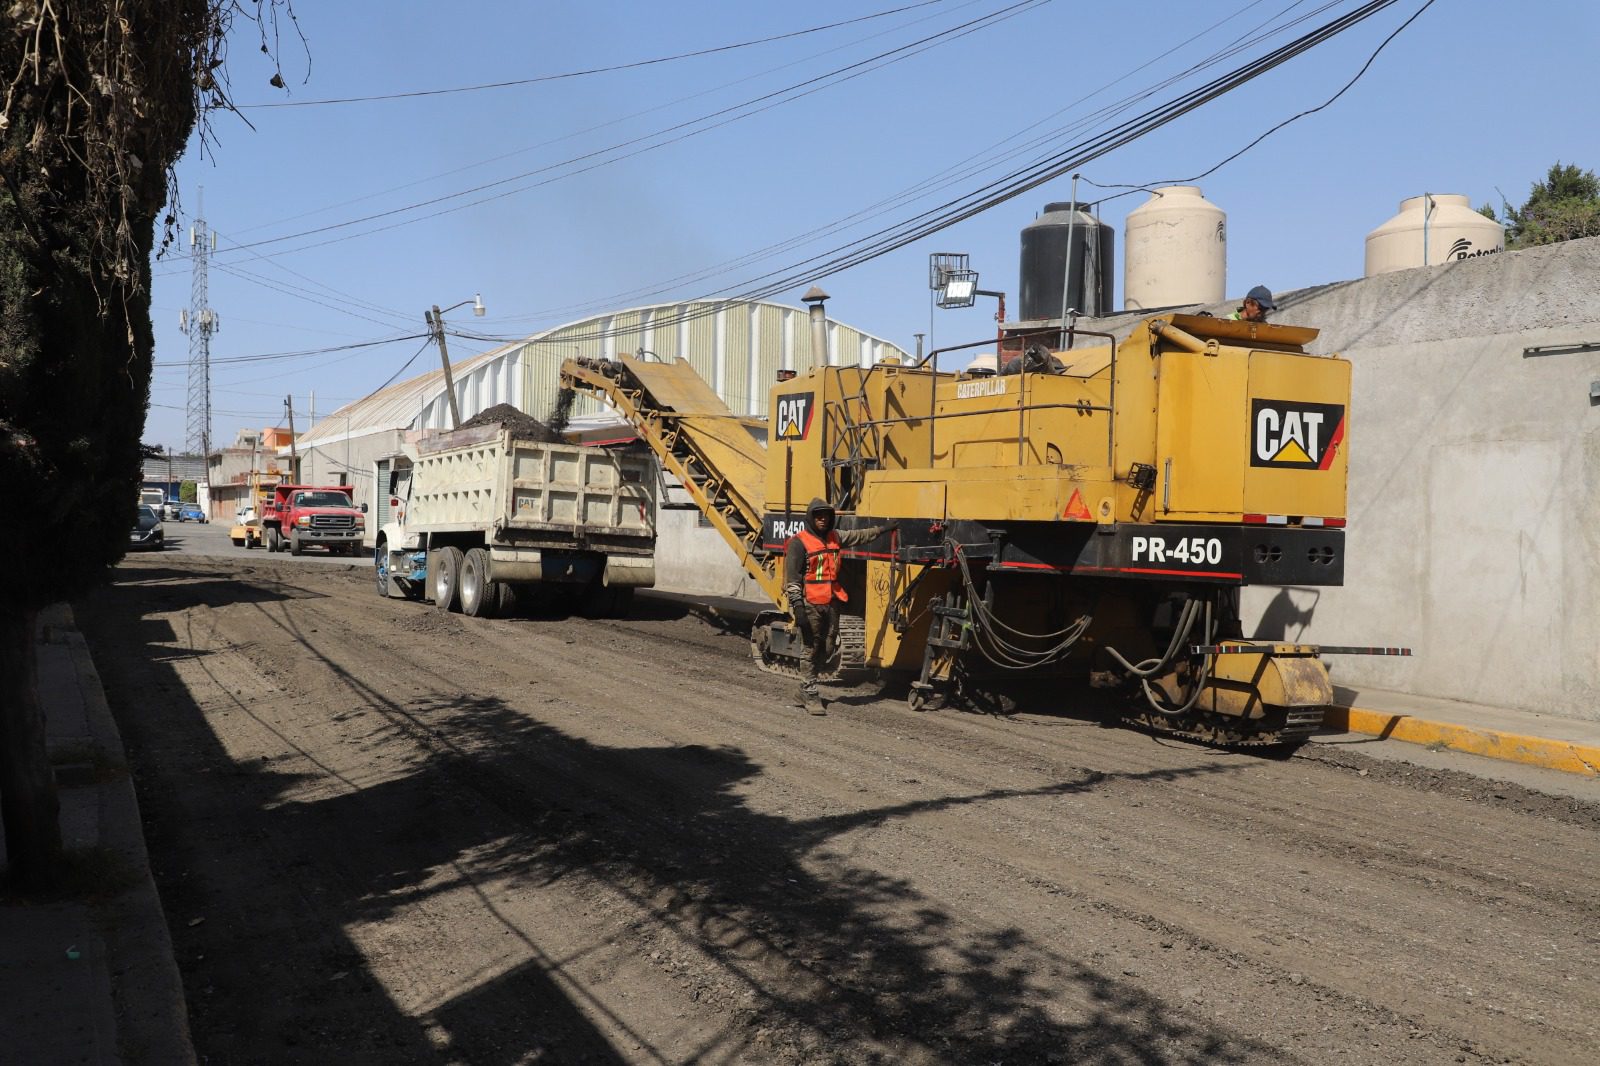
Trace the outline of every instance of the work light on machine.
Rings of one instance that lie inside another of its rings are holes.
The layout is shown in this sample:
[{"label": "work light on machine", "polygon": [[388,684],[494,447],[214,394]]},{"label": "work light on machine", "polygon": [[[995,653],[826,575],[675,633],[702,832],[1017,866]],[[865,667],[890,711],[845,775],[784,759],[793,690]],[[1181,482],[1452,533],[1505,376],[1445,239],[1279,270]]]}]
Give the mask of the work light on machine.
[{"label": "work light on machine", "polygon": [[943,284],[938,291],[937,305],[941,308],[966,308],[974,305],[977,293],[978,275],[976,271],[968,270],[946,272]]}]

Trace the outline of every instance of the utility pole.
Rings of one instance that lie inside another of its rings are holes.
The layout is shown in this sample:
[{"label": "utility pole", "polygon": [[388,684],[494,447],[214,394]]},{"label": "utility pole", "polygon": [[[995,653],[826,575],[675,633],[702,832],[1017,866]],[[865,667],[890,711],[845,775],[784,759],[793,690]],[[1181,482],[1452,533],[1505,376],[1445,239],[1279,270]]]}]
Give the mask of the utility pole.
[{"label": "utility pole", "polygon": [[191,228],[192,270],[191,307],[180,314],[180,328],[191,340],[186,412],[186,448],[190,453],[208,457],[210,449],[211,403],[209,368],[209,344],[211,335],[219,329],[219,318],[208,304],[208,255],[216,246],[215,234],[209,232],[203,216],[203,187],[198,203],[199,215]]},{"label": "utility pole", "polygon": [[294,416],[292,402],[292,394],[285,397],[285,404],[287,411],[288,430],[290,439],[291,454],[290,483],[299,484],[299,478],[296,437],[294,425]]},{"label": "utility pole", "polygon": [[433,305],[431,312],[425,314],[425,319],[428,323],[439,348],[451,419],[451,426],[454,430],[460,427],[460,419],[447,347],[441,311],[438,305]]}]

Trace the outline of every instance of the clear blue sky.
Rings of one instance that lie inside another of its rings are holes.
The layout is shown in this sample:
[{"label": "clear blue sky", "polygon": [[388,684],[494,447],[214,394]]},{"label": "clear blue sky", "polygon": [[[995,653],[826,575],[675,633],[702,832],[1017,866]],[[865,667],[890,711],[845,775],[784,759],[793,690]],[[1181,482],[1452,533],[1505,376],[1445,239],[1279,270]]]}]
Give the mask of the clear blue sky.
[{"label": "clear blue sky", "polygon": [[[220,245],[210,273],[210,302],[223,323],[213,342],[213,444],[229,444],[238,428],[282,424],[284,395],[294,394],[298,429],[314,394],[319,415],[379,387],[417,352],[421,339],[294,358],[227,361],[423,333],[422,311],[484,294],[488,316],[454,311],[450,324],[512,338],[601,311],[746,287],[746,283],[982,185],[1043,152],[999,159],[1017,140],[1087,121],[1062,146],[1105,128],[1095,110],[1145,91],[1269,25],[1327,9],[1301,26],[1153,95],[1135,110],[1163,101],[1359,4],[1351,0],[1126,0],[1114,5],[1042,0],[978,29],[807,95],[648,152],[658,133],[1000,11],[1009,0],[943,0],[870,21],[703,57],[507,88],[328,106],[253,108],[213,117],[214,155],[191,151],[180,165],[185,222],[200,203]],[[1361,276],[1364,235],[1421,191],[1466,193],[1476,203],[1520,202],[1555,160],[1600,169],[1600,131],[1590,114],[1600,9],[1589,0],[1508,5],[1490,0],[1438,0],[1385,49],[1362,79],[1331,107],[1289,126],[1199,184],[1229,216],[1228,293],[1236,296],[1258,282],[1281,290]],[[251,25],[239,25],[229,65],[240,105],[402,93],[526,79],[623,64],[782,34],[916,3],[912,0],[821,0],[801,6],[733,1],[434,4],[399,0],[381,5],[297,4],[305,48],[286,29],[282,49],[287,92],[273,89]],[[1329,98],[1424,0],[1403,0],[1358,27],[1080,170],[1098,183],[1158,183],[1201,173],[1280,121]],[[1071,196],[1064,176],[933,236],[844,272],[818,275],[776,298],[791,304],[812,280],[831,292],[830,315],[910,348],[929,323],[927,253],[968,251],[985,287],[1016,293],[1018,232],[1047,202]],[[155,263],[156,369],[145,441],[183,448],[189,342],[177,325],[190,293],[190,263],[180,254]],[[968,160],[970,174],[819,241],[759,257],[703,280],[672,282],[846,219]],[[980,339],[992,331],[992,307],[936,313],[935,343]],[[1146,198],[1141,193],[1106,202],[1101,214],[1118,232],[1119,301],[1122,217]],[[407,206],[496,182],[505,184],[410,211]],[[452,338],[455,359],[492,346]],[[403,377],[438,364],[432,352],[421,354]]]}]

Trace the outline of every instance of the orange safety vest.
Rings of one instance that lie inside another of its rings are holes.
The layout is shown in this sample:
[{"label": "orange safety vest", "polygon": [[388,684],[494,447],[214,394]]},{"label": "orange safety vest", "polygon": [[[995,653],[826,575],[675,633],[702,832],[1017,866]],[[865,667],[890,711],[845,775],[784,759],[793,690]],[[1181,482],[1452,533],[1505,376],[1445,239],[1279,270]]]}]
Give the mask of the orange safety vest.
[{"label": "orange safety vest", "polygon": [[844,601],[848,598],[843,586],[838,583],[837,577],[841,545],[836,533],[830,530],[825,541],[808,530],[801,530],[797,535],[806,551],[804,578],[804,588],[806,603],[819,606],[827,605],[833,600]]}]

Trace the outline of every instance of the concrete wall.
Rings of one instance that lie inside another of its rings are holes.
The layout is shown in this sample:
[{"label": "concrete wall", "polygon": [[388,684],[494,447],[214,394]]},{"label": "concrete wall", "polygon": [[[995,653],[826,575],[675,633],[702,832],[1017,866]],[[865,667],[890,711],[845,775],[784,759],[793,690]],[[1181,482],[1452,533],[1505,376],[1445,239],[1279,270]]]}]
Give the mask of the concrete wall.
[{"label": "concrete wall", "polygon": [[[1486,257],[1288,294],[1274,320],[1320,328],[1317,351],[1339,351],[1353,363],[1346,585],[1329,591],[1254,589],[1246,594],[1247,623],[1256,621],[1261,635],[1329,643],[1404,644],[1414,648],[1413,659],[1344,658],[1336,660],[1335,681],[1600,720],[1600,446],[1600,408],[1589,397],[1600,376],[1600,238]],[[1593,346],[1557,354],[1526,354],[1531,346]]]}]

